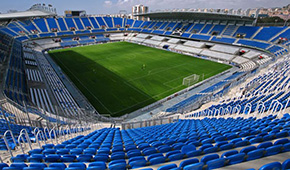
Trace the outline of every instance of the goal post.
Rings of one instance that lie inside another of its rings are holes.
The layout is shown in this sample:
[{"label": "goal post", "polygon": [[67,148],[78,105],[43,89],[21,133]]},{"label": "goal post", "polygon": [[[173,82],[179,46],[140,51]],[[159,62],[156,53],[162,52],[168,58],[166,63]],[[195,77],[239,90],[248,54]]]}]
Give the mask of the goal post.
[{"label": "goal post", "polygon": [[182,85],[188,86],[188,87],[198,82],[200,77],[200,75],[194,74],[191,75],[187,77],[183,78],[183,82]]}]

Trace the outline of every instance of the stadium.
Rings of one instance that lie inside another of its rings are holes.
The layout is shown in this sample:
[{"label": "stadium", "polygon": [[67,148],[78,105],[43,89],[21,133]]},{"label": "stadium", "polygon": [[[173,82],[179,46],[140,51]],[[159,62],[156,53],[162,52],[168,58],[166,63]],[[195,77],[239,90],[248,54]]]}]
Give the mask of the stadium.
[{"label": "stadium", "polygon": [[125,170],[129,169],[150,170],[207,170],[214,169],[283,170],[290,169],[290,52],[290,27],[286,20],[284,26],[257,26],[257,17],[245,15],[240,12],[230,14],[223,11],[200,11],[192,10],[160,11],[137,14],[133,17],[102,15],[86,15],[84,11],[66,11],[66,16],[58,16],[54,8],[36,4],[29,11],[0,14],[0,113],[1,119],[0,170]]}]

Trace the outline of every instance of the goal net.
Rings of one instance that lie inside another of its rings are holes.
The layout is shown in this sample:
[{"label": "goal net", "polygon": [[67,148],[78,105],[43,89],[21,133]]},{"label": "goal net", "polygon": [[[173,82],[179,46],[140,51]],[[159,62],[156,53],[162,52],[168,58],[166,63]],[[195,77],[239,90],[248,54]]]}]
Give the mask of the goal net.
[{"label": "goal net", "polygon": [[183,85],[188,86],[188,87],[194,84],[199,81],[200,75],[194,74],[192,75],[191,75],[187,77],[186,76],[183,80]]}]

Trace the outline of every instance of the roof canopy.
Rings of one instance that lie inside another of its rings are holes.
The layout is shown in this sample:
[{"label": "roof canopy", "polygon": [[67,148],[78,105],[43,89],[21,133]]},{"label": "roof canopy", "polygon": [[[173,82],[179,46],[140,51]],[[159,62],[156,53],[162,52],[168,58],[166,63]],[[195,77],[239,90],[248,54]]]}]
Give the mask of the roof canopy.
[{"label": "roof canopy", "polygon": [[15,19],[21,20],[30,18],[35,17],[40,17],[53,16],[57,15],[55,13],[51,13],[38,10],[31,10],[27,11],[11,13],[0,14],[0,21],[4,22],[5,21],[9,21]]},{"label": "roof canopy", "polygon": [[187,12],[157,12],[142,14],[137,15],[137,16],[141,16],[148,17],[152,20],[159,20],[178,21],[195,21],[199,20],[212,21],[232,21],[239,22],[254,23],[252,22],[256,19],[251,17],[238,15],[226,14],[218,13],[198,12],[191,12],[185,11]]}]

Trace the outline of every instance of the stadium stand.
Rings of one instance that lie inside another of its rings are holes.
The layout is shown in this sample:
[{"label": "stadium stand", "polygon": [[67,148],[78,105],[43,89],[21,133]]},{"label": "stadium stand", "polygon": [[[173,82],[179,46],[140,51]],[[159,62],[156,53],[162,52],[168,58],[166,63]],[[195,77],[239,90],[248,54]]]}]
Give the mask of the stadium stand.
[{"label": "stadium stand", "polygon": [[[87,170],[100,169],[118,170],[151,168],[160,170],[169,169],[241,169],[245,168],[266,169],[289,169],[290,133],[289,99],[290,65],[288,52],[290,41],[289,27],[265,27],[160,21],[143,21],[124,18],[110,17],[52,17],[13,21],[5,27],[0,27],[0,65],[3,69],[3,101],[0,97],[0,122],[1,130],[0,150],[6,151],[2,158],[10,163],[0,163],[0,169],[26,170],[41,169],[45,170],[62,169],[68,170],[75,169]],[[201,88],[203,82],[196,85],[197,89],[194,93],[191,88],[164,99],[170,101],[175,98],[177,102],[168,104],[160,103],[165,111],[155,116],[156,120],[150,117],[142,122],[125,122],[116,128],[116,120],[125,120],[121,119],[105,118],[96,112],[87,113],[83,111],[91,105],[84,106],[77,102],[78,96],[72,93],[72,86],[68,86],[64,75],[46,54],[45,49],[64,48],[116,41],[126,41],[139,44],[171,51],[235,66],[236,70],[230,73],[225,73],[204,82],[206,87]],[[101,123],[96,127],[90,121],[96,122],[94,116],[110,122],[109,124]]]}]

